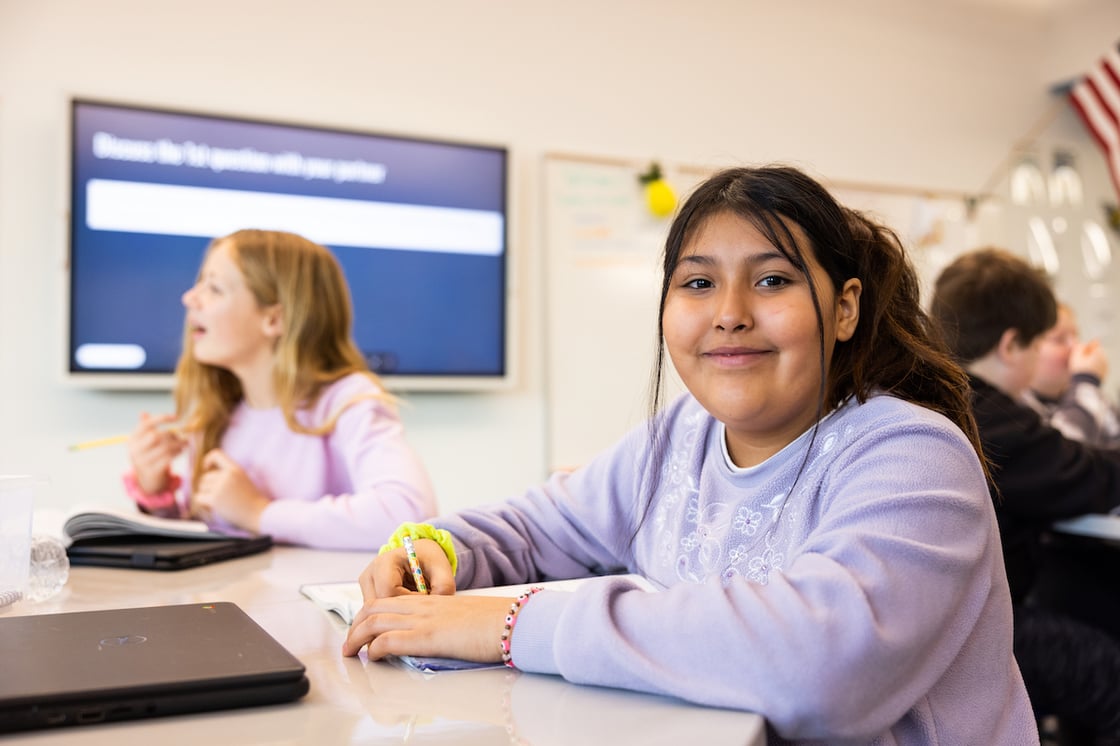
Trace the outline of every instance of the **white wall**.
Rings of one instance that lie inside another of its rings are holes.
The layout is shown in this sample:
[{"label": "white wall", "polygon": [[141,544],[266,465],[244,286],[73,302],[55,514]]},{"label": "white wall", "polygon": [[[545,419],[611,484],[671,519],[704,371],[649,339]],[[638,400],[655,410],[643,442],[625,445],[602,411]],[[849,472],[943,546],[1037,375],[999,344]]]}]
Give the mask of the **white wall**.
[{"label": "white wall", "polygon": [[[829,178],[966,191],[979,189],[1050,103],[1049,86],[1083,71],[1111,42],[1120,26],[1120,5],[1112,0],[1064,0],[1053,14],[1042,0],[846,0],[798,0],[781,4],[760,0],[575,0],[549,5],[523,0],[467,0],[414,4],[359,0],[200,0],[152,3],[141,0],[0,0],[0,472],[30,473],[47,481],[40,504],[53,508],[87,500],[117,501],[125,454],[119,447],[68,454],[67,443],[130,430],[139,412],[169,409],[168,395],[74,390],[61,383],[66,239],[67,101],[78,96],[369,130],[505,143],[513,151],[511,236],[520,346],[518,387],[508,392],[466,395],[413,394],[403,414],[412,440],[429,466],[446,509],[499,498],[545,476],[547,380],[542,358],[543,300],[547,291],[540,216],[543,152],[563,151],[711,165],[787,161]],[[1087,143],[1076,122],[1064,117],[1048,136]]]}]

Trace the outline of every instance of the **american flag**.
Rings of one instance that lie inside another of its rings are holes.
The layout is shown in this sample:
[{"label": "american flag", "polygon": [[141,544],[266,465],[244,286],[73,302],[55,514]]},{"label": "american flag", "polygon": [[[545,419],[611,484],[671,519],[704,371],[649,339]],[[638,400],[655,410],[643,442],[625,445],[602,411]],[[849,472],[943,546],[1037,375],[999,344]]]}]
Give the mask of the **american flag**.
[{"label": "american flag", "polygon": [[1120,197],[1120,52],[1115,45],[1097,63],[1070,91],[1070,100],[1104,152],[1114,186]]}]

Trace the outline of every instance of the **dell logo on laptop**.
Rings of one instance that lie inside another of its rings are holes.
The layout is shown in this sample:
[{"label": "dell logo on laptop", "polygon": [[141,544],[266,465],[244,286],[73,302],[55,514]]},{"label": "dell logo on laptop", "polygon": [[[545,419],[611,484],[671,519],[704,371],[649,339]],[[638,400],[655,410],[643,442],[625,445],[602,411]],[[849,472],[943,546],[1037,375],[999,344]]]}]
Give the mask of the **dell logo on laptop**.
[{"label": "dell logo on laptop", "polygon": [[135,645],[147,642],[148,637],[140,635],[123,635],[125,636],[110,637],[100,640],[99,647],[120,647],[128,645]]}]

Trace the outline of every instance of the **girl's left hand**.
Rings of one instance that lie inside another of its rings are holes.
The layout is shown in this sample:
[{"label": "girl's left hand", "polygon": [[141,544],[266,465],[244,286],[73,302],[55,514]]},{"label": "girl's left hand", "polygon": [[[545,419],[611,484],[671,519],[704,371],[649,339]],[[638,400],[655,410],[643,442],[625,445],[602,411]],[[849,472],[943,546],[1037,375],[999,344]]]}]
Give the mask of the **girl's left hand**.
[{"label": "girl's left hand", "polygon": [[260,492],[240,466],[219,449],[213,449],[206,454],[203,460],[203,472],[200,478],[197,490],[192,497],[192,512],[205,519],[210,516],[216,516],[233,525],[254,532],[258,532],[261,514],[271,501]]},{"label": "girl's left hand", "polygon": [[377,660],[391,654],[447,657],[480,662],[499,662],[502,658],[500,639],[505,627],[505,619],[515,599],[509,598],[467,595],[431,595],[411,594],[375,599],[367,603],[355,617],[342,648],[343,656],[354,656],[366,645],[369,660]]}]

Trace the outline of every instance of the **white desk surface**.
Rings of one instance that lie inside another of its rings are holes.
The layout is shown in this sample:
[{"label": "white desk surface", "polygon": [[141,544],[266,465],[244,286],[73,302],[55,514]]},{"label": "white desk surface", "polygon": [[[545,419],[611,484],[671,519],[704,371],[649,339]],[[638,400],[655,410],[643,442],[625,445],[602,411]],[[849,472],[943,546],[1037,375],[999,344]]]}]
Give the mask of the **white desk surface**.
[{"label": "white desk surface", "polygon": [[1057,532],[1092,537],[1113,542],[1120,541],[1120,516],[1111,514],[1087,514],[1053,523],[1053,527]]},{"label": "white desk surface", "polygon": [[0,611],[1,616],[167,604],[227,601],[236,603],[305,664],[311,685],[309,694],[295,703],[208,713],[16,733],[0,738],[4,744],[68,744],[95,746],[254,743],[283,744],[452,744],[466,746],[519,743],[545,746],[610,744],[673,745],[690,743],[764,746],[766,737],[764,720],[756,714],[694,706],[674,699],[619,690],[573,685],[559,678],[499,669],[422,674],[388,663],[340,656],[346,627],[339,618],[317,607],[298,592],[300,584],[355,579],[371,555],[278,547],[263,554],[177,572],[75,567],[60,595],[40,603],[21,602]]}]

